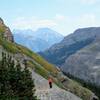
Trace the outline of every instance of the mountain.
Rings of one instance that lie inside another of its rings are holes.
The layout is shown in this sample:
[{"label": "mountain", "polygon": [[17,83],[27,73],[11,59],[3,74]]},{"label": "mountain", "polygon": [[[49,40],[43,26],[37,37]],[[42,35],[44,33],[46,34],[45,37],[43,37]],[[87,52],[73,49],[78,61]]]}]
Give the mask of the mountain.
[{"label": "mountain", "polygon": [[[60,100],[66,100],[66,99],[73,100],[82,100],[79,98],[82,98],[84,100],[90,100],[90,99],[95,97],[95,94],[88,89],[83,87],[78,83],[77,82],[70,79],[66,76],[57,68],[53,65],[49,63],[40,56],[37,54],[33,52],[27,48],[18,44],[13,41],[12,42],[13,36],[11,32],[10,34],[12,38],[9,39],[9,36],[7,32],[6,35],[8,37],[5,37],[6,28],[7,28],[5,24],[4,23],[0,23],[1,24],[0,27],[0,61],[2,57],[2,52],[6,52],[4,53],[8,54],[13,57],[13,60],[17,61],[21,64],[22,70],[24,66],[24,64],[22,63],[26,62],[27,64],[28,69],[32,72],[32,76],[35,81],[36,91],[36,95],[39,96],[39,100],[40,98],[40,94],[43,95],[47,96],[45,97],[56,98],[55,100],[59,100],[58,98],[60,97]],[[47,84],[47,79],[50,77],[52,77],[54,85],[52,86],[55,86],[51,89],[48,89]],[[56,91],[53,93],[51,93],[51,91]],[[52,95],[48,95],[49,92]],[[42,88],[45,87],[46,89]],[[44,93],[45,91],[45,95]],[[77,97],[78,96],[80,97]]]},{"label": "mountain", "polygon": [[84,85],[84,82],[94,89],[95,92],[98,92],[98,96],[100,96],[100,63],[99,55],[100,49],[100,27],[93,27],[89,28],[84,28],[76,30],[76,31],[68,36],[67,36],[59,43],[54,45],[50,48],[47,50],[43,52],[38,53],[45,58],[48,61],[56,65],[57,66],[59,66],[62,71],[68,76],[68,75],[73,78],[81,82],[81,84],[83,80],[84,81],[83,83]]},{"label": "mountain", "polygon": [[[97,37],[96,37],[93,43],[88,45],[88,46],[85,47],[78,51],[74,54],[69,57],[69,58],[65,60],[65,62],[62,66],[61,68],[64,72],[69,73],[77,77],[86,81],[86,82],[90,82],[95,84],[99,86],[100,86],[100,36]],[[100,33],[98,33],[99,35],[100,35]]]},{"label": "mountain", "polygon": [[55,64],[55,65],[59,66],[63,65],[66,59],[71,55],[77,52],[77,51],[90,44],[93,42],[96,36],[98,37],[98,36],[100,32],[100,28],[98,27],[93,27],[89,28],[85,28],[76,30],[75,32],[67,36],[59,43],[52,46],[48,49],[42,52],[39,52],[39,54],[45,58],[45,59],[51,63]]},{"label": "mountain", "polygon": [[4,23],[4,22],[0,17],[0,34],[1,32],[0,36],[3,38],[5,38],[9,41],[13,42],[14,41],[13,36],[9,28],[10,27],[7,27]]},{"label": "mountain", "polygon": [[23,45],[27,47],[33,51],[37,52],[42,51],[48,48],[52,45],[59,42],[63,39],[63,37],[60,33],[56,33],[58,32],[52,30],[48,28],[41,28],[36,31],[28,30],[13,30],[13,34],[14,36],[15,42]]}]

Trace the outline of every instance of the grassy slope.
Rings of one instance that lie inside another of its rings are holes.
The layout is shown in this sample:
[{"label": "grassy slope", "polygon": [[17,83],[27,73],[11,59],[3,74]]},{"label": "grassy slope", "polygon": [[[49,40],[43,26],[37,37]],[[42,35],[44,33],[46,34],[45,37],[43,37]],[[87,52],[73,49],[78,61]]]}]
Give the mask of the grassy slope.
[{"label": "grassy slope", "polygon": [[35,53],[24,47],[14,43],[12,43],[8,41],[3,40],[0,36],[0,46],[1,44],[4,48],[5,49],[9,52],[10,52],[14,54],[19,53],[24,54],[33,59],[34,61],[35,62],[30,62],[28,63],[34,67],[35,66],[39,66],[35,68],[37,69],[35,70],[39,69],[37,70],[41,70],[40,72],[38,71],[40,73],[42,70],[44,72],[44,70],[46,74],[48,71],[48,75],[51,74],[54,76],[56,76],[59,71],[57,68],[56,68],[51,64],[46,61],[41,57]]},{"label": "grassy slope", "polygon": [[[24,54],[33,59],[32,63],[30,60],[28,63],[28,65],[32,68],[39,74],[46,78],[47,78],[51,75],[53,78],[56,84],[60,86],[61,87],[63,86],[61,82],[60,84],[59,78],[60,80],[60,77],[58,77],[59,70],[53,66],[53,65],[49,63],[41,57],[35,53],[24,47],[20,45],[13,43],[12,43],[8,41],[6,41],[1,38],[3,34],[1,34],[5,32],[5,27],[4,25],[0,25],[0,45],[3,46],[4,49],[9,52],[15,54],[17,53]],[[77,95],[81,97],[85,100],[89,100],[89,98],[91,94],[91,92],[87,89],[84,88],[80,86],[80,84],[69,79],[66,81],[68,81],[67,84],[64,85],[69,89],[70,89],[71,92],[76,94]]]}]

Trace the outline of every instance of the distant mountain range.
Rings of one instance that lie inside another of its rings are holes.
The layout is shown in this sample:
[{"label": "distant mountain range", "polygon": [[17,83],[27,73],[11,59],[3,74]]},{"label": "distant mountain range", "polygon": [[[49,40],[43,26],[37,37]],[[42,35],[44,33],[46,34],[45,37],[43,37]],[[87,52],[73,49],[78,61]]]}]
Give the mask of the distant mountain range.
[{"label": "distant mountain range", "polygon": [[14,39],[16,43],[18,43],[27,47],[33,51],[37,52],[42,51],[43,51],[48,48],[52,45],[61,41],[62,40],[64,36],[57,32],[48,28],[41,28],[36,31],[28,30],[13,30]]},{"label": "distant mountain range", "polygon": [[88,82],[97,83],[95,84],[100,85],[100,27],[91,27],[89,28],[84,28],[76,30],[76,31],[68,36],[67,36],[59,43],[54,45],[47,50],[43,52],[38,53],[50,62],[60,67],[63,72],[72,74],[73,75]]}]

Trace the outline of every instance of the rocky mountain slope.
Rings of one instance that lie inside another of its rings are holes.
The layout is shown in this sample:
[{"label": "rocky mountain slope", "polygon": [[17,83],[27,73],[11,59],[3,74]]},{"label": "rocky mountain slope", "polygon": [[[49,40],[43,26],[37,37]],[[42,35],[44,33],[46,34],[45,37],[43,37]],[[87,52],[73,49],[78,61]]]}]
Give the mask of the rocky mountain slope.
[{"label": "rocky mountain slope", "polygon": [[[2,38],[6,38],[8,40],[12,42],[14,41],[13,38],[13,36],[9,28],[10,27],[7,27],[4,23],[4,22],[0,17],[0,32],[1,34],[0,34]],[[3,33],[4,34],[2,34],[2,33]]]},{"label": "rocky mountain slope", "polygon": [[23,45],[29,48],[33,51],[37,52],[42,51],[48,48],[52,45],[59,42],[63,39],[63,37],[60,33],[56,33],[58,32],[52,30],[48,28],[41,28],[36,31],[28,30],[13,30],[13,34],[14,36],[15,42]]},{"label": "rocky mountain slope", "polygon": [[[68,90],[66,91],[70,91],[68,92],[63,92],[67,94],[68,94],[67,98],[71,97],[71,98],[75,97],[75,98],[79,99],[77,96],[78,96],[82,98],[84,100],[91,100],[91,98],[93,98],[95,94],[88,89],[87,89],[83,87],[78,83],[74,81],[63,75],[59,69],[55,67],[51,64],[44,60],[42,57],[31,51],[27,48],[23,46],[16,44],[13,40],[12,42],[13,37],[10,41],[10,39],[6,37],[4,38],[5,31],[5,27],[1,27],[0,25],[0,30],[3,30],[1,31],[0,32],[0,57],[1,59],[1,55],[2,51],[3,51],[10,54],[13,58],[15,60],[19,61],[20,65],[21,63],[22,69],[24,66],[23,64],[25,60],[27,63],[28,68],[34,73],[34,72],[40,75],[46,79],[51,76],[53,80],[53,81],[57,86],[53,85],[57,88],[55,89],[56,93],[57,98],[58,97],[60,97],[58,96],[62,94],[57,95],[59,94],[57,93],[63,93],[60,91]],[[44,81],[44,84],[47,84],[47,81]],[[5,26],[4,22],[2,26]],[[70,92],[72,92],[74,94],[68,93]],[[33,78],[35,75],[36,74],[33,74]],[[42,91],[42,95],[44,92],[45,91]],[[36,83],[36,87],[37,89],[37,85]],[[37,93],[41,92],[39,91],[40,92],[35,92]],[[9,35],[7,34],[6,34],[7,36]],[[38,80],[37,78],[36,82]],[[39,86],[42,87],[42,85]],[[62,88],[61,90],[59,89]],[[49,92],[51,95],[50,91]],[[74,95],[78,95],[76,96]],[[11,35],[12,37],[12,34]],[[65,90],[62,90],[63,89]],[[52,98],[52,95],[51,96]],[[62,98],[63,100],[63,97]]]},{"label": "rocky mountain slope", "polygon": [[[71,75],[75,75],[75,76],[88,82],[94,83],[98,85],[100,85],[100,37],[97,37],[93,43],[87,46],[80,50],[76,53],[72,55],[67,59],[66,60],[64,64],[63,64],[61,68],[64,72],[69,73],[73,74]],[[98,34],[100,34],[99,32]]]},{"label": "rocky mountain slope", "polygon": [[100,73],[100,63],[99,58],[100,46],[99,47],[100,41],[100,28],[98,27],[91,27],[93,28],[89,28],[79,29],[77,30],[72,34],[64,38],[64,40],[60,43],[53,46],[49,49],[46,51],[42,53],[40,53],[42,56],[52,63],[56,64],[57,65],[61,65],[61,69],[66,73],[69,73],[81,79],[83,79],[88,82],[97,83],[95,84],[100,85],[100,77],[99,79]]},{"label": "rocky mountain slope", "polygon": [[38,53],[45,58],[45,59],[51,63],[52,63],[58,66],[61,66],[69,56],[77,52],[77,51],[90,44],[94,41],[95,37],[99,37],[98,36],[100,33],[100,28],[98,27],[93,27],[89,28],[85,28],[76,30],[75,32],[67,36],[59,43],[54,45],[45,51],[43,52]]},{"label": "rocky mountain slope", "polygon": [[[100,61],[99,56],[100,48],[99,43],[100,45],[100,28],[98,27],[94,27],[90,28],[85,28],[76,30],[74,33],[64,38],[64,40],[60,43],[56,44],[49,49],[44,52],[40,52],[40,56],[41,55],[45,58],[50,62],[61,67],[59,68],[65,73],[68,75],[72,75],[72,76],[82,80],[87,83],[91,84],[95,84],[91,87],[95,86],[99,88],[100,86]],[[100,95],[99,90],[98,91],[98,95]],[[97,92],[96,89],[95,92]]]}]

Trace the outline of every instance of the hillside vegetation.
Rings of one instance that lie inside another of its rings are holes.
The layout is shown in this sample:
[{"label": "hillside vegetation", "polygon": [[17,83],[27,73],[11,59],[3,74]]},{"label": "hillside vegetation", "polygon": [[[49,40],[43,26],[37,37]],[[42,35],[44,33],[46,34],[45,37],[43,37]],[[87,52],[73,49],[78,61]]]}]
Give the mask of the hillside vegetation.
[{"label": "hillside vegetation", "polygon": [[28,69],[27,65],[26,64],[24,68],[23,69],[23,71],[20,64],[21,63],[17,62],[15,64],[15,61],[12,56],[4,52],[2,52],[2,60],[0,60],[0,100],[24,100],[28,99],[33,100],[37,100],[36,97],[35,95],[34,97],[35,91],[33,90],[35,86],[34,83],[33,78],[32,80],[32,75]]}]

